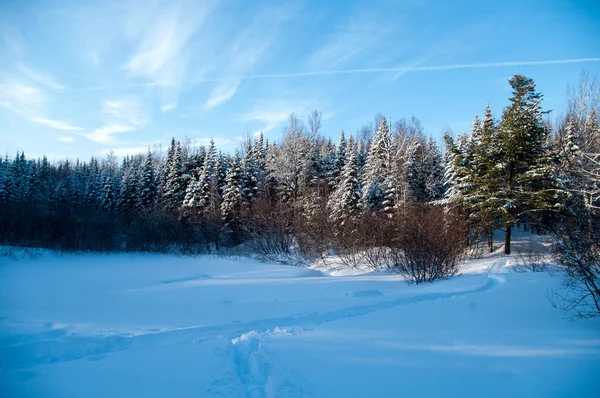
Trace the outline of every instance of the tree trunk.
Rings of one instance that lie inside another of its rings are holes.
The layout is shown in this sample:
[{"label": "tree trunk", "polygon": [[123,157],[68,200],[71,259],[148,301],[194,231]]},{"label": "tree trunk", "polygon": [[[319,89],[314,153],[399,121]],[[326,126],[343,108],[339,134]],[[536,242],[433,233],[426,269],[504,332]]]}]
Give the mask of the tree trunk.
[{"label": "tree trunk", "polygon": [[488,233],[487,231],[488,243],[488,247],[490,252],[493,252],[494,248],[493,247],[493,228],[489,228]]},{"label": "tree trunk", "polygon": [[505,243],[504,253],[508,255],[509,254],[511,253],[511,249],[510,246],[511,242],[511,238],[512,224],[506,226]]}]

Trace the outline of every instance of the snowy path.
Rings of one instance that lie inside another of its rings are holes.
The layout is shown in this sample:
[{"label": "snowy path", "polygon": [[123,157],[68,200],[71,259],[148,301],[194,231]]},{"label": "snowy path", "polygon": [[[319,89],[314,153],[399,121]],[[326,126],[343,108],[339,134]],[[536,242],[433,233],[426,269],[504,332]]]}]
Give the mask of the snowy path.
[{"label": "snowy path", "polygon": [[[42,325],[31,325],[19,324],[19,328],[26,327],[30,333],[21,335],[0,336],[0,357],[5,358],[2,362],[2,370],[6,371],[22,369],[43,364],[80,360],[86,358],[98,358],[109,353],[139,347],[190,343],[199,344],[216,336],[223,336],[235,340],[237,336],[249,333],[263,334],[270,330],[281,328],[311,327],[328,323],[343,319],[353,318],[396,307],[426,301],[445,299],[488,291],[503,283],[503,279],[493,274],[485,278],[481,278],[484,282],[479,286],[466,289],[417,295],[382,301],[369,304],[346,307],[326,312],[317,312],[301,315],[292,315],[284,317],[259,319],[243,323],[188,327],[162,330],[152,329],[121,332],[114,330],[107,334],[87,334],[67,325],[46,324]],[[87,330],[99,329],[98,326],[88,325]],[[5,325],[10,321],[2,320]],[[29,355],[16,354],[25,352]]]}]

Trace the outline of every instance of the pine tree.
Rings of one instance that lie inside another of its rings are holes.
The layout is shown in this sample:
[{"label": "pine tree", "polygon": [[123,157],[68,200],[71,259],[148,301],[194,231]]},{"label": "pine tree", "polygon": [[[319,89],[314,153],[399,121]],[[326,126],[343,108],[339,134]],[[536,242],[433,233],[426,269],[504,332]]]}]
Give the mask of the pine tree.
[{"label": "pine tree", "polygon": [[198,180],[193,182],[193,186],[188,187],[186,198],[185,205],[189,207],[195,207],[201,213],[206,213],[208,212],[215,213],[217,209],[219,200],[217,166],[216,148],[212,139],[206,155],[204,164]]},{"label": "pine tree", "polygon": [[498,164],[500,164],[497,131],[489,103],[485,111],[482,127],[476,139],[470,138],[472,144],[469,151],[470,161],[466,163],[466,190],[464,198],[470,212],[469,218],[476,231],[486,233],[489,250],[493,251],[493,231],[498,225],[499,215],[499,205],[494,193],[499,190],[500,184]]},{"label": "pine tree", "polygon": [[119,210],[127,212],[130,211],[135,207],[138,197],[138,185],[140,178],[139,166],[138,161],[131,159],[124,168],[121,181],[121,185],[117,202]]},{"label": "pine tree", "polygon": [[239,217],[241,214],[244,200],[243,193],[243,173],[240,156],[239,152],[236,152],[226,177],[226,184],[223,191],[223,201],[220,206],[222,218],[225,224],[225,231],[229,236],[233,243],[239,243],[238,229],[239,223]]},{"label": "pine tree", "polygon": [[390,137],[385,117],[382,118],[379,127],[371,145],[364,169],[363,182],[363,206],[366,211],[378,211],[383,209],[387,188],[386,183],[390,167]]},{"label": "pine tree", "polygon": [[215,168],[215,182],[218,192],[219,198],[222,198],[223,193],[223,189],[226,183],[226,179],[227,173],[229,169],[230,160],[231,156],[224,154],[219,150],[219,151],[216,157]]},{"label": "pine tree", "polygon": [[104,180],[103,188],[102,189],[99,203],[102,209],[106,211],[110,211],[114,209],[117,203],[115,190],[113,186],[113,183],[110,177],[106,176]]},{"label": "pine tree", "polygon": [[12,165],[7,154],[2,164],[2,168],[0,174],[0,202],[7,203],[13,200],[13,195],[14,185],[13,180]]},{"label": "pine tree", "polygon": [[509,81],[513,91],[513,95],[510,99],[511,105],[504,110],[497,136],[497,151],[500,162],[498,166],[500,182],[499,187],[493,196],[498,199],[499,215],[502,223],[506,229],[505,244],[505,253],[510,255],[511,232],[513,226],[532,210],[545,209],[551,208],[557,198],[556,184],[553,178],[550,158],[546,145],[548,132],[542,123],[542,114],[541,105],[542,95],[536,92],[534,81],[530,78],[520,75],[515,75]]},{"label": "pine tree", "polygon": [[248,141],[245,150],[245,154],[242,163],[241,171],[242,185],[242,191],[244,200],[250,202],[258,196],[259,190],[259,183],[261,171],[259,169],[259,161],[257,158],[257,151],[255,151],[250,141]]},{"label": "pine tree", "polygon": [[362,208],[361,203],[362,194],[358,176],[358,157],[355,148],[350,147],[347,160],[342,171],[340,178],[340,182],[331,196],[328,205],[331,212],[330,219],[340,225],[344,225],[348,219],[353,219],[359,216]]},{"label": "pine tree", "polygon": [[445,143],[445,164],[444,179],[446,187],[445,196],[446,203],[454,205],[459,205],[463,203],[465,194],[469,186],[467,180],[468,171],[464,155],[459,149],[453,138],[449,134],[445,134],[443,139]]},{"label": "pine tree", "polygon": [[167,157],[163,196],[162,198],[164,207],[168,209],[177,209],[183,202],[186,192],[186,188],[183,175],[183,164],[181,146],[179,142],[174,143],[174,150],[170,150],[171,156]]},{"label": "pine tree", "polygon": [[406,173],[407,187],[408,195],[413,199],[419,201],[426,201],[427,195],[426,190],[427,174],[428,172],[425,163],[426,151],[425,144],[423,139],[419,139],[414,141],[408,150]]},{"label": "pine tree", "polygon": [[347,150],[348,152],[347,143],[345,137],[344,131],[342,131],[340,135],[340,139],[337,148],[337,152],[336,156],[334,173],[333,178],[334,176],[333,184],[336,185],[340,183],[340,179],[344,168],[347,161]]},{"label": "pine tree", "polygon": [[153,206],[157,192],[157,188],[155,178],[153,156],[151,151],[149,148],[147,154],[143,161],[141,168],[141,173],[137,188],[137,206],[142,209],[151,210]]}]

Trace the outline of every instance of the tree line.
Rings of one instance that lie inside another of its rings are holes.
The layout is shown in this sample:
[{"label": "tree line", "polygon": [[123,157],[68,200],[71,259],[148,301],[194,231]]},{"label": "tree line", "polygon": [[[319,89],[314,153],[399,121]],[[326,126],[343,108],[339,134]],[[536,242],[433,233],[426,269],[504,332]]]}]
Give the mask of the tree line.
[{"label": "tree line", "polygon": [[[598,113],[598,85],[591,79],[584,79],[578,91],[571,94],[567,114],[551,126],[542,107],[542,97],[531,78],[516,74],[509,81],[513,93],[499,118],[492,114],[489,103],[481,119],[476,114],[470,133],[444,135],[444,150],[426,134],[417,118],[401,119],[391,126],[387,118],[378,115],[374,126],[353,135],[342,132],[336,144],[320,134],[321,112],[313,111],[305,125],[294,113],[290,115],[280,142],[268,142],[262,135],[245,141],[243,149],[231,154],[219,152],[212,141],[209,146],[193,146],[171,139],[165,158],[155,151],[125,157],[120,163],[113,155],[83,161],[50,163],[46,158],[28,159],[23,152],[0,160],[0,243],[4,245],[31,246],[71,251],[143,251],[197,253],[235,248],[277,259],[292,255],[311,259],[334,253],[350,266],[364,260],[375,266],[388,266],[416,276],[419,281],[455,274],[457,262],[467,249],[486,235],[489,248],[493,250],[492,232],[501,228],[505,234],[504,252],[510,253],[511,232],[518,224],[536,231],[552,231],[559,235],[566,261],[577,262],[576,248],[583,244],[577,236],[588,236],[588,245],[597,244],[597,214],[600,204],[599,173],[600,133]],[[436,264],[423,273],[424,264]]]}]

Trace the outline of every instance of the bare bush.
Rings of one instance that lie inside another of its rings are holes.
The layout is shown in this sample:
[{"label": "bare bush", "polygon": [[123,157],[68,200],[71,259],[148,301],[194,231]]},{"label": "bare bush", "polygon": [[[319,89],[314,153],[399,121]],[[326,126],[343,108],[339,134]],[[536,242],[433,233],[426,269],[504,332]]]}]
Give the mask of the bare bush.
[{"label": "bare bush", "polygon": [[511,268],[515,272],[542,272],[548,270],[548,265],[542,252],[540,252],[532,242],[529,242],[524,249],[519,252],[519,263]]},{"label": "bare bush", "polygon": [[460,215],[452,210],[446,211],[439,206],[412,205],[410,210],[400,216],[398,232],[390,252],[391,259],[390,268],[406,277],[408,282],[418,284],[452,276],[458,274],[458,264],[466,250],[466,240],[467,228],[466,223]]},{"label": "bare bush", "polygon": [[560,292],[555,294],[561,303],[561,307],[566,310],[573,316],[579,318],[588,318],[600,316],[600,233],[596,224],[595,233],[587,233],[575,230],[566,230],[556,247],[555,256],[561,266],[565,271],[567,275]]},{"label": "bare bush", "polygon": [[259,198],[253,202],[251,210],[251,215],[242,223],[244,234],[247,240],[246,245],[250,251],[268,260],[275,261],[281,261],[281,258],[289,257],[292,253],[292,249],[294,242],[291,208],[285,204],[281,203],[272,203],[266,198]]}]

